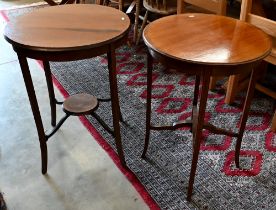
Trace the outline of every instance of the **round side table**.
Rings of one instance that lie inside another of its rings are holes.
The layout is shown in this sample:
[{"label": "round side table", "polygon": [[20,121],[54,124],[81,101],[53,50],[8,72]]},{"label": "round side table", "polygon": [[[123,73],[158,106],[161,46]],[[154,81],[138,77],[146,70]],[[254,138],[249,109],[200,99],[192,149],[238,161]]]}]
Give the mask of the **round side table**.
[{"label": "round side table", "polygon": [[[173,130],[185,126],[190,127],[193,135],[193,155],[187,195],[187,200],[191,200],[193,186],[197,165],[203,128],[207,129],[213,133],[228,135],[233,137],[237,137],[236,151],[235,158],[236,166],[239,167],[239,156],[242,139],[255,86],[257,71],[256,67],[262,59],[266,57],[271,51],[271,40],[263,31],[251,25],[241,21],[223,16],[203,14],[180,14],[159,19],[149,24],[145,29],[143,35],[144,41],[148,48],[147,65],[147,92],[146,130],[145,145],[142,157],[145,157],[149,142],[150,130]],[[192,119],[190,120],[177,122],[172,125],[157,126],[151,124],[151,103],[153,58],[180,72],[192,74],[196,76],[192,113]],[[239,131],[238,133],[216,127],[204,121],[205,110],[207,101],[210,77],[213,76],[227,76],[240,73],[246,70],[252,70],[248,90],[243,109]]]},{"label": "round side table", "polygon": [[[127,15],[120,11],[112,8],[98,5],[70,4],[68,5],[56,6],[39,9],[31,13],[19,17],[8,23],[4,31],[4,37],[13,47],[18,56],[27,91],[38,133],[41,151],[42,169],[44,175],[47,171],[47,141],[57,130],[69,115],[79,115],[91,113],[106,129],[114,135],[117,151],[122,164],[126,165],[121,140],[119,121],[121,117],[118,96],[116,72],[116,64],[115,49],[127,41],[128,32],[130,28],[130,21]],[[70,97],[64,102],[58,102],[55,97],[50,68],[49,61],[68,61],[91,58],[105,53],[107,53],[112,110],[113,124],[113,130],[106,127],[105,123],[100,120],[97,115],[93,115],[93,111],[98,107],[98,99],[87,94],[80,94]],[[33,84],[26,57],[44,61],[43,62],[50,100],[51,110],[51,115],[53,130],[48,134],[45,133]],[[62,104],[66,115],[56,124],[56,104]]]}]

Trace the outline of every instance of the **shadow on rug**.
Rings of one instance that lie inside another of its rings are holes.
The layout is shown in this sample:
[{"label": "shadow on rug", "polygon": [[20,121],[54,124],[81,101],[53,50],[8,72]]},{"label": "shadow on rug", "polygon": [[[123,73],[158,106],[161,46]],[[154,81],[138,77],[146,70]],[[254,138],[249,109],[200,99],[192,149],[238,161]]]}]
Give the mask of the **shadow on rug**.
[{"label": "shadow on rug", "polygon": [[[242,144],[241,159],[242,170],[235,168],[234,161],[234,151],[236,139],[220,135],[214,135],[204,132],[204,137],[202,141],[200,157],[194,187],[194,194],[191,202],[186,202],[186,194],[192,158],[192,135],[186,128],[175,131],[152,131],[147,160],[139,158],[143,148],[145,131],[146,89],[146,51],[143,45],[129,47],[125,45],[117,50],[117,62],[118,84],[121,109],[126,124],[121,124],[121,132],[127,165],[161,209],[231,209],[235,210],[250,209],[275,209],[276,197],[276,135],[269,131],[270,121],[274,106],[274,101],[270,98],[259,94],[255,95]],[[194,78],[185,75],[164,73],[162,65],[156,63],[154,67],[153,106],[153,123],[170,123],[177,120],[183,120],[190,117],[192,102]],[[104,98],[109,97],[109,87],[106,55],[91,59],[69,62],[51,63],[52,73],[62,86],[70,95],[84,92]],[[212,124],[237,131],[241,113],[241,105],[244,99],[244,94],[238,95],[235,106],[224,105],[224,94],[217,92],[209,92],[207,108],[205,118]],[[88,116],[89,126],[94,127],[111,147],[115,150],[114,139],[92,117]],[[102,103],[97,112],[110,126],[112,123],[110,103]],[[16,16],[21,12],[6,12],[5,15],[10,19]]]}]

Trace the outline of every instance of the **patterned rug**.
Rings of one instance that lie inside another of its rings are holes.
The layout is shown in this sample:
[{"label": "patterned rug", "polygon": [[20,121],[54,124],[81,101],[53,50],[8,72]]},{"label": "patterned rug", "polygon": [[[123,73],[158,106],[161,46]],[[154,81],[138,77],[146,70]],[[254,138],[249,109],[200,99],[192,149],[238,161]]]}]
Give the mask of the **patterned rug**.
[{"label": "patterned rug", "polygon": [[[126,123],[121,123],[121,131],[127,165],[131,171],[122,170],[127,177],[148,204],[151,209],[230,209],[236,210],[249,209],[276,209],[276,135],[269,131],[270,122],[274,107],[274,100],[256,92],[242,143],[241,160],[242,170],[235,168],[233,160],[236,139],[220,135],[214,135],[204,132],[194,189],[191,203],[186,201],[186,194],[191,164],[192,154],[191,134],[186,128],[175,131],[152,131],[150,143],[146,161],[140,158],[142,152],[145,132],[146,88],[145,48],[142,44],[138,46],[123,46],[117,50],[117,66],[119,94],[122,113]],[[162,65],[156,63],[154,68],[153,107],[153,123],[172,122],[176,120],[189,118],[192,105],[192,97],[194,78],[186,75],[164,73]],[[90,59],[71,62],[51,63],[53,75],[63,93],[74,94],[84,92],[101,97],[109,97],[108,73],[106,55]],[[206,119],[215,125],[225,128],[230,128],[237,131],[241,113],[241,107],[244,97],[244,93],[240,94],[235,102],[235,107],[224,104],[224,93],[218,84],[217,92],[209,92]],[[98,141],[117,162],[118,158],[113,155],[115,147],[113,138],[93,118],[88,116],[87,119],[82,118],[82,120]],[[97,112],[108,124],[112,125],[110,103],[101,103]],[[22,13],[28,12],[34,8],[1,12],[7,19],[11,19]]]}]

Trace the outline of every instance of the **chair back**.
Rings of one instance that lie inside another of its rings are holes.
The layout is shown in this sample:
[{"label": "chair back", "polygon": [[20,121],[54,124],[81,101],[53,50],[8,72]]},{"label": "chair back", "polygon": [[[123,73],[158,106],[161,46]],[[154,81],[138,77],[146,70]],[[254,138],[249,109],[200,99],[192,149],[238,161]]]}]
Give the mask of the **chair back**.
[{"label": "chair back", "polygon": [[252,9],[252,0],[242,0],[240,18],[240,20],[242,20],[252,24],[261,29],[266,33],[271,36],[273,44],[273,48],[271,54],[265,58],[266,61],[275,65],[276,65],[276,21],[271,20],[265,17],[264,17],[251,13]]},{"label": "chair back", "polygon": [[205,10],[212,13],[220,15],[225,15],[226,13],[227,0],[178,0],[177,5],[177,13],[179,14],[187,12],[186,9],[186,4],[189,4]]},{"label": "chair back", "polygon": [[[240,18],[242,20],[252,24],[261,29],[266,33],[271,36],[272,40],[272,45],[273,45],[271,53],[264,60],[275,65],[276,65],[276,21],[257,15],[252,13],[252,0],[242,0]],[[275,99],[276,99],[276,91],[269,89],[261,84],[257,83],[256,88],[257,89],[262,92],[270,96]],[[276,110],[275,112],[272,121],[271,130],[276,133]],[[270,1],[272,10],[275,10],[275,6],[276,2],[274,1]],[[276,70],[274,75],[276,76]],[[257,3],[257,1],[254,2]]]},{"label": "chair back", "polygon": [[143,4],[145,8],[151,12],[163,15],[169,15],[175,13],[176,13],[177,7],[177,0],[143,0]]}]

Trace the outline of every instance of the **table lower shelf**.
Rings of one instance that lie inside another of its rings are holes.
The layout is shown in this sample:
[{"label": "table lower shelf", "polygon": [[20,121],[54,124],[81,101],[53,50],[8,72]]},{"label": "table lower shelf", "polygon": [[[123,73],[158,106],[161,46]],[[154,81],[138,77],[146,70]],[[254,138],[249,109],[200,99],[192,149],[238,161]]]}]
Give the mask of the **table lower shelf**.
[{"label": "table lower shelf", "polygon": [[[98,99],[94,96],[89,94],[83,93],[79,93],[81,94],[76,94],[68,97],[64,102],[58,102],[56,99],[56,104],[62,105],[63,107],[63,111],[65,112],[65,116],[62,117],[57,124],[48,134],[45,134],[47,140],[56,133],[69,116],[75,116],[90,115],[94,117],[103,127],[103,128],[113,136],[114,136],[114,132],[100,117],[100,116],[95,113],[99,105],[99,101],[106,102],[111,100],[109,99]],[[121,112],[120,115],[121,121],[123,121],[121,116]]]},{"label": "table lower shelf", "polygon": [[64,112],[70,115],[79,116],[81,115],[90,114],[98,108],[99,103],[97,98],[96,97],[89,94],[83,93],[79,93],[81,94],[76,94],[68,97],[63,103],[63,108]]}]

